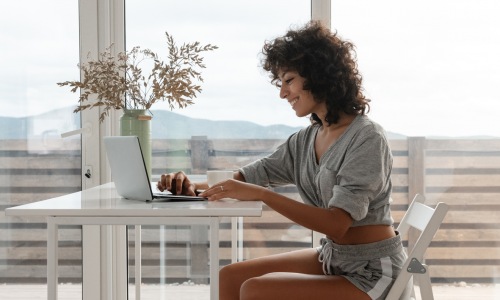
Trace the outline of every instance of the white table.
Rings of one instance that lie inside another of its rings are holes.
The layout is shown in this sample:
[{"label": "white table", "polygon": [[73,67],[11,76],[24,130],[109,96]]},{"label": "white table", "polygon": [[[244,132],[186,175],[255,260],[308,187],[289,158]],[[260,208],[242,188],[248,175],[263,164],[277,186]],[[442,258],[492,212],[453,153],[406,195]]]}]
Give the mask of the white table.
[{"label": "white table", "polygon": [[[47,221],[47,270],[48,300],[57,300],[57,293],[58,275],[57,271],[58,253],[58,225],[64,224],[71,225],[136,225],[136,237],[140,230],[140,225],[184,224],[188,225],[207,224],[211,227],[209,236],[210,246],[209,254],[210,260],[210,296],[212,300],[218,300],[219,242],[219,224],[222,217],[235,217],[262,216],[262,203],[257,201],[246,202],[232,201],[226,201],[210,202],[206,201],[190,202],[147,202],[124,199],[117,195],[113,182],[104,185],[79,192],[55,198],[5,209],[6,216],[45,216]],[[136,258],[136,282],[140,282],[140,258]],[[95,288],[95,286],[86,286],[83,281],[83,290]],[[136,284],[136,290],[141,285]],[[112,289],[109,285],[106,289]],[[140,254],[140,250],[136,254]]]}]

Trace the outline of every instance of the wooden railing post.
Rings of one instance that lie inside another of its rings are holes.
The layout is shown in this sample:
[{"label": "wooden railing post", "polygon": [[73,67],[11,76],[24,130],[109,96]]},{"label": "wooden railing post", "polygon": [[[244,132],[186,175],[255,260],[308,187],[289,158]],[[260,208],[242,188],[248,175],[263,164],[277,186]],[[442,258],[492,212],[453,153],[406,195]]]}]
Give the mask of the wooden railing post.
[{"label": "wooden railing post", "polygon": [[[425,152],[426,142],[425,137],[408,137],[408,206],[411,202],[416,194],[422,194],[425,198]],[[418,233],[413,230],[408,231],[408,250],[412,249],[415,243],[418,236]]]},{"label": "wooden railing post", "polygon": [[209,144],[207,136],[193,136],[189,142],[191,150],[191,156],[192,174],[205,174],[208,169],[209,149]]},{"label": "wooden railing post", "polygon": [[425,196],[425,146],[426,144],[425,137],[408,137],[408,202],[409,204],[417,193]]},{"label": "wooden railing post", "polygon": [[[206,225],[192,225],[190,229],[191,239],[191,275],[195,284],[204,284],[208,283],[207,276],[208,272],[209,260],[208,253],[209,249],[208,242],[208,233]],[[209,149],[209,144],[207,136],[192,136],[190,141],[192,174],[206,174],[208,169]],[[212,263],[219,263],[217,262],[209,262]]]}]

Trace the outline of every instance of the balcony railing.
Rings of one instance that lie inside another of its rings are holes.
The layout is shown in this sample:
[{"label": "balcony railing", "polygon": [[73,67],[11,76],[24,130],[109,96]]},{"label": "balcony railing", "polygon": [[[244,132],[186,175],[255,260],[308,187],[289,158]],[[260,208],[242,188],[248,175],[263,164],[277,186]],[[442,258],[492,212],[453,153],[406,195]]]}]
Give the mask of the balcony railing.
[{"label": "balcony railing", "polygon": [[[398,223],[415,193],[423,193],[430,204],[442,201],[450,204],[450,211],[432,243],[426,258],[433,282],[458,282],[487,283],[500,281],[500,165],[500,139],[429,139],[418,137],[389,141],[394,156],[393,175],[393,216]],[[69,140],[46,151],[46,145],[29,144],[21,140],[3,140],[0,147],[0,206],[2,211],[7,207],[45,199],[81,190],[81,179],[80,145],[78,140]],[[189,174],[202,174],[211,169],[234,169],[272,152],[283,140],[246,140],[210,139],[203,137],[194,137],[188,140],[153,140],[153,173],[157,178],[160,173],[182,170]],[[43,219],[7,218],[0,214],[0,282],[46,282],[46,225]],[[174,265],[167,273],[167,281],[196,279],[206,280],[205,266],[199,270],[192,264],[196,260],[204,260],[207,243],[198,236],[193,237],[193,229],[181,227],[143,227],[143,282],[159,282],[159,248],[166,245],[167,265]],[[312,246],[311,233],[266,207],[262,218],[246,218],[243,224],[243,255],[244,259]],[[63,227],[61,240],[60,277],[63,282],[77,282],[81,280],[81,239],[79,227]],[[229,222],[221,226],[222,242],[221,265],[230,262],[230,244]],[[276,190],[299,201],[294,185]],[[165,242],[157,237],[164,231]],[[130,242],[131,254],[135,245]],[[412,243],[411,235],[405,243]]]}]

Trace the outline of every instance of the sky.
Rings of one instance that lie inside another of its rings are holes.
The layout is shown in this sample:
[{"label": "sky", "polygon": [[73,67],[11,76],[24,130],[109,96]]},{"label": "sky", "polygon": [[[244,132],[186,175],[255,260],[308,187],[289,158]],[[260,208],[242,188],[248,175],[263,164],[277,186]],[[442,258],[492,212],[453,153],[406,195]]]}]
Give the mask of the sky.
[{"label": "sky", "polygon": [[[377,1],[362,0],[352,1],[332,1],[332,26],[345,39],[352,41],[356,46],[359,69],[363,76],[365,93],[372,100],[370,116],[389,131],[412,136],[460,136],[487,135],[500,137],[500,98],[497,87],[500,82],[500,10],[500,2],[495,0],[425,0],[417,2],[389,0]],[[168,30],[179,43],[197,41],[219,45],[219,49],[205,54],[205,62],[203,90],[192,106],[175,112],[191,117],[218,120],[245,120],[263,125],[280,124],[295,126],[307,126],[308,118],[297,118],[287,102],[279,98],[277,89],[269,83],[268,75],[261,70],[259,54],[264,41],[283,34],[291,27],[304,24],[310,17],[309,1],[301,0],[250,1],[202,0],[181,1],[127,0],[127,48],[137,45],[159,51],[166,51],[164,32]],[[58,0],[38,1],[12,1],[10,10],[0,10],[0,66],[3,71],[0,75],[0,116],[21,116],[37,114],[56,108],[76,105],[77,95],[57,86],[56,82],[78,79],[78,20],[77,1]],[[167,105],[161,103],[153,109],[167,109]]]}]

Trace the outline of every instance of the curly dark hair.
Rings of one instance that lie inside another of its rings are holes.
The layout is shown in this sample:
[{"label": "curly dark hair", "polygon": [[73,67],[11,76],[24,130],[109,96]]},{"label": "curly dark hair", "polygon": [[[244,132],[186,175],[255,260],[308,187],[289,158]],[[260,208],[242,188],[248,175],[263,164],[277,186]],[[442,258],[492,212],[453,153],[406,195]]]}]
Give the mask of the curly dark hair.
[{"label": "curly dark hair", "polygon": [[[365,114],[370,110],[369,101],[362,93],[362,77],[357,68],[356,55],[353,44],[340,38],[336,32],[332,32],[317,21],[311,21],[302,28],[297,30],[290,30],[283,36],[265,43],[262,50],[263,57],[262,62],[262,68],[270,73],[271,82],[277,86],[282,86],[279,77],[279,72],[288,71],[296,71],[300,76],[305,78],[304,89],[310,90],[316,102],[326,102],[328,111],[326,117],[328,125],[337,123],[340,117],[339,112],[343,112],[350,115]],[[322,121],[314,112],[310,117],[312,123],[322,125]]]}]

